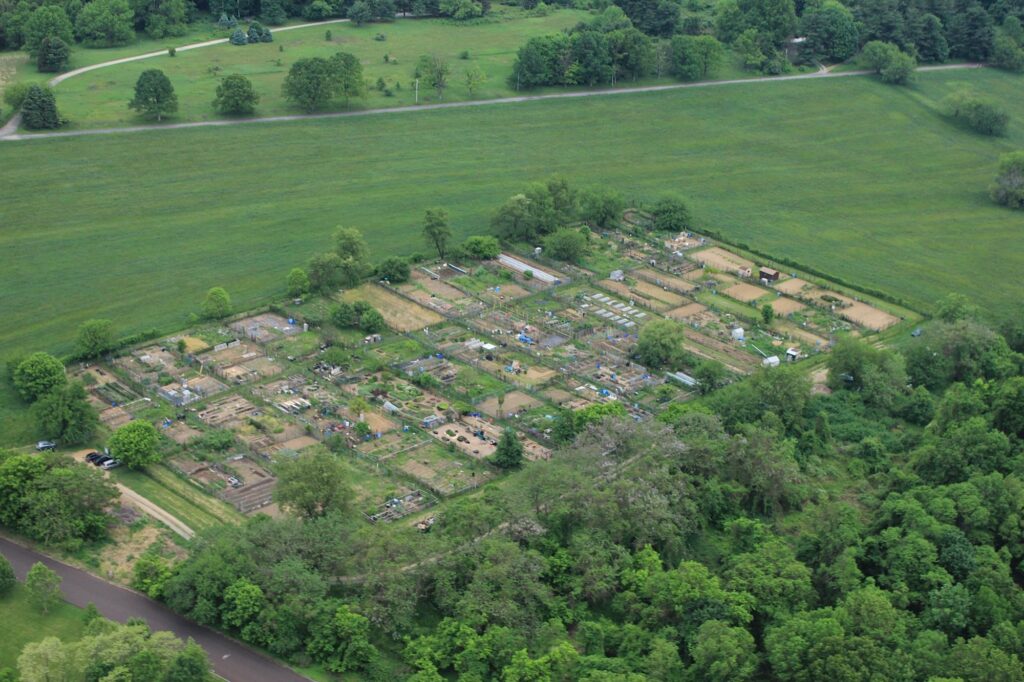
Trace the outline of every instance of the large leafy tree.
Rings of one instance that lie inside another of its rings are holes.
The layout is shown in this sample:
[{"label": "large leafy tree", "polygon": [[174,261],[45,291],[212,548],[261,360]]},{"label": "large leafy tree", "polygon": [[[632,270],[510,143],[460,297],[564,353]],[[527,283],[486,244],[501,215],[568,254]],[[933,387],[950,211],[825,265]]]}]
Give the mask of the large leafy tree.
[{"label": "large leafy tree", "polygon": [[160,454],[158,448],[160,435],[152,423],[142,420],[134,420],[116,429],[107,443],[112,456],[120,460],[128,467],[137,469],[144,468],[160,460]]},{"label": "large leafy tree", "polygon": [[253,88],[251,81],[243,75],[237,74],[232,74],[225,77],[217,86],[215,99],[212,104],[219,113],[230,115],[245,115],[252,114],[260,98]]},{"label": "large leafy tree", "polygon": [[84,44],[95,47],[110,47],[129,44],[135,37],[134,25],[134,13],[127,0],[94,0],[85,5],[77,16],[75,29],[79,38]]},{"label": "large leafy tree", "polygon": [[37,67],[40,72],[58,72],[63,71],[67,68],[70,57],[70,45],[60,38],[55,36],[48,36],[41,41],[37,56]]},{"label": "large leafy tree", "polygon": [[38,352],[32,354],[19,363],[13,371],[12,379],[15,387],[25,401],[34,402],[59,387],[67,383],[64,366],[60,360],[46,353]]},{"label": "large leafy tree", "polygon": [[30,600],[34,607],[45,615],[61,601],[60,587],[62,580],[56,573],[41,562],[37,562],[29,569],[26,579],[26,586]]},{"label": "large leafy tree", "polygon": [[92,319],[81,324],[78,329],[75,345],[76,351],[79,356],[86,358],[97,357],[113,349],[115,342],[113,324],[110,320],[102,319]]},{"label": "large leafy tree", "polygon": [[79,381],[74,381],[53,390],[34,404],[32,410],[39,433],[46,438],[55,439],[67,444],[79,444],[89,441],[98,425],[98,416],[94,407],[90,404],[84,386]]},{"label": "large leafy tree", "polygon": [[176,112],[178,108],[178,101],[172,84],[165,74],[159,69],[151,69],[143,72],[139,77],[135,85],[134,96],[128,106],[148,118],[154,118],[159,122],[165,116]]},{"label": "large leafy tree", "polygon": [[207,293],[201,306],[202,317],[209,319],[221,319],[231,314],[232,307],[230,297],[227,291],[221,287],[213,287]]},{"label": "large leafy tree", "polygon": [[321,517],[335,511],[344,511],[348,506],[351,496],[351,491],[347,481],[346,471],[342,463],[332,454],[323,450],[319,449],[299,455],[293,460],[284,462],[278,471],[279,481],[274,493],[274,498],[283,506],[306,518]]},{"label": "large leafy tree", "polygon": [[57,38],[70,45],[74,39],[74,33],[71,22],[62,6],[58,5],[43,5],[34,10],[22,27],[23,47],[32,55],[36,55],[45,38]]}]

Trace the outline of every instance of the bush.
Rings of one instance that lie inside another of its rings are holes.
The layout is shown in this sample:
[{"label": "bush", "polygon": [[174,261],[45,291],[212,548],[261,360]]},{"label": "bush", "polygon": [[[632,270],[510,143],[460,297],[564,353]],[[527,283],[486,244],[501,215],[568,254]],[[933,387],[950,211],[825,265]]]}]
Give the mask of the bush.
[{"label": "bush", "polygon": [[966,90],[952,94],[944,100],[944,107],[946,115],[975,131],[986,135],[999,136],[1005,133],[1009,120],[1009,115],[990,101]]},{"label": "bush", "polygon": [[240,46],[248,44],[249,41],[245,32],[240,28],[235,28],[229,40],[232,45]]},{"label": "bush", "polygon": [[159,441],[159,434],[155,427],[149,421],[134,420],[118,428],[110,438],[108,442],[108,446],[112,456],[131,468],[143,468],[159,460],[159,453],[157,449]]},{"label": "bush", "polygon": [[1011,71],[1018,72],[1024,70],[1024,49],[1021,48],[1014,39],[1007,35],[1002,34],[996,37],[993,48],[992,63],[997,67]]},{"label": "bush", "polygon": [[382,261],[378,267],[378,274],[380,278],[386,279],[393,284],[398,284],[408,281],[410,274],[410,266],[408,261],[404,258],[393,256]]},{"label": "bush", "polygon": [[1000,159],[999,172],[990,190],[991,197],[997,203],[1011,208],[1024,209],[1024,150],[1003,155]]},{"label": "bush", "polygon": [[220,319],[229,315],[231,311],[231,303],[229,295],[223,287],[214,287],[209,290],[202,304],[201,311],[202,317],[209,319]]},{"label": "bush", "polygon": [[4,101],[15,110],[21,107],[29,91],[32,86],[27,83],[15,83],[7,87],[4,93]]},{"label": "bush", "polygon": [[477,260],[495,259],[500,255],[501,249],[500,244],[497,238],[489,236],[471,236],[464,242],[463,247],[467,257]]},{"label": "bush", "polygon": [[171,47],[169,48],[168,49],[168,55],[171,57],[176,57],[176,49],[175,47]]},{"label": "bush", "polygon": [[862,51],[862,57],[865,64],[872,70],[879,74],[884,82],[892,84],[906,84],[911,80],[913,72],[916,67],[916,60],[911,56],[901,51],[897,45],[876,40],[866,44]]},{"label": "bush", "polygon": [[40,44],[37,56],[37,67],[40,72],[60,72],[67,68],[70,57],[70,49],[69,45],[58,37],[45,37]]}]

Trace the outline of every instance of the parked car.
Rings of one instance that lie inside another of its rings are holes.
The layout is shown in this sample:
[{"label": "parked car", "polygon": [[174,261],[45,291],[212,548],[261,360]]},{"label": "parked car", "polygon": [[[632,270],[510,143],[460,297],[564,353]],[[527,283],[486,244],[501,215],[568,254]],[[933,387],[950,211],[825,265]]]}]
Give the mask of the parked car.
[{"label": "parked car", "polygon": [[242,485],[240,480],[233,476],[230,476],[227,480],[230,485],[234,488],[238,488]]},{"label": "parked car", "polygon": [[96,464],[97,462],[102,456],[100,453],[94,451],[90,453],[85,456],[85,460],[90,463]]},{"label": "parked car", "polygon": [[52,441],[45,440],[43,441],[39,441],[36,446],[36,451],[53,451],[56,447],[56,443]]},{"label": "parked car", "polygon": [[114,459],[109,459],[102,464],[101,463],[101,468],[105,470],[109,470],[117,467],[121,465],[121,461]]},{"label": "parked car", "polygon": [[114,459],[106,455],[101,455],[92,461],[93,464],[97,466],[101,466],[107,462]]}]

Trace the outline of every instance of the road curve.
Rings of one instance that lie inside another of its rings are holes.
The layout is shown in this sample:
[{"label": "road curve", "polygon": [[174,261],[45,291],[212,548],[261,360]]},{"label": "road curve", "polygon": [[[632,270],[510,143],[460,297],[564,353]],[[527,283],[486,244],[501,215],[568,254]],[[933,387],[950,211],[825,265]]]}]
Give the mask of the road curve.
[{"label": "road curve", "polygon": [[[496,105],[558,99],[594,97],[737,85],[871,75],[872,71],[864,70],[834,72],[823,68],[811,73],[786,76],[771,76],[741,79],[696,82],[614,89],[607,89],[453,102],[316,114],[301,114],[256,118],[178,123],[31,134],[15,134],[17,115],[0,132],[0,141],[21,141],[26,140],[182,129],[341,118]],[[983,68],[983,63],[961,63],[919,67],[917,71],[925,72],[958,69]],[[77,71],[91,70],[119,62],[145,58],[165,53],[161,52],[85,67]],[[225,41],[221,40],[187,46],[179,49],[189,49]],[[69,78],[75,71],[62,75]],[[301,28],[308,24],[289,28]]]},{"label": "road curve", "polygon": [[268,657],[224,635],[189,621],[160,604],[139,593],[107,582],[89,573],[58,561],[0,536],[0,551],[11,563],[19,579],[23,580],[31,565],[40,561],[59,574],[63,581],[61,589],[67,602],[83,607],[92,601],[105,617],[121,622],[133,617],[143,618],[153,630],[169,630],[183,639],[190,637],[204,648],[217,674],[232,682],[308,682],[306,678]]}]

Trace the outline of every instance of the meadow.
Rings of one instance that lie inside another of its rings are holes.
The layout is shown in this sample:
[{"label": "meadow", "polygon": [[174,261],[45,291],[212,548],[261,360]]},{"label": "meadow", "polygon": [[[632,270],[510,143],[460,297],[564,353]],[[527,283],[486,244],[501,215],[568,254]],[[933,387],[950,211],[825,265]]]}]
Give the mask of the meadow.
[{"label": "meadow", "polygon": [[[457,238],[487,232],[494,208],[529,182],[558,172],[578,186],[612,186],[637,202],[648,202],[671,190],[687,198],[700,226],[866,287],[884,290],[924,309],[950,290],[960,290],[993,312],[1019,302],[1012,278],[1024,270],[1024,237],[1021,214],[991,205],[986,193],[1000,153],[1024,146],[1024,124],[1015,118],[1006,138],[985,138],[952,126],[935,111],[935,103],[954,89],[967,84],[1002,101],[1010,112],[1024,111],[1021,77],[987,69],[922,73],[912,89],[889,87],[868,76],[757,84],[367,117],[0,143],[0,180],[5,188],[0,243],[4,289],[0,302],[0,355],[10,357],[37,349],[68,351],[78,323],[93,317],[111,318],[122,333],[158,327],[167,330],[183,327],[210,286],[225,285],[239,309],[282,295],[287,271],[330,245],[330,235],[339,224],[363,229],[375,260],[394,253],[426,252],[419,227],[425,207],[447,207]],[[15,413],[10,394],[4,393],[0,409]]]},{"label": "meadow", "polygon": [[0,621],[0,669],[16,667],[18,657],[26,644],[39,641],[47,637],[56,637],[66,642],[77,640],[86,634],[85,610],[62,601],[43,616],[30,602],[27,589],[20,582],[10,594],[0,598],[0,611],[4,616]]},{"label": "meadow", "polygon": [[[303,113],[281,96],[282,82],[293,62],[305,57],[328,57],[342,50],[358,56],[370,87],[365,97],[346,103],[338,99],[325,110],[377,108],[413,105],[415,100],[413,71],[419,56],[437,54],[451,66],[450,85],[443,95],[444,101],[494,98],[515,94],[507,83],[518,48],[531,37],[557,32],[591,17],[586,11],[560,10],[543,17],[526,17],[522,11],[502,8],[486,22],[465,24],[443,19],[401,19],[391,23],[358,26],[342,23],[275,32],[274,42],[239,46],[224,44],[109,67],[72,78],[57,87],[60,109],[75,129],[136,125],[147,122],[127,108],[136,81],[143,70],[157,68],[165,71],[175,87],[180,106],[173,122],[210,120],[222,118],[211,106],[218,83],[227,74],[241,74],[250,79],[261,98],[255,116],[269,116]],[[486,81],[471,96],[464,82],[466,70],[476,66],[488,76]],[[419,102],[438,101],[438,95],[425,84],[421,84]],[[375,86],[380,78],[391,95]]]}]

